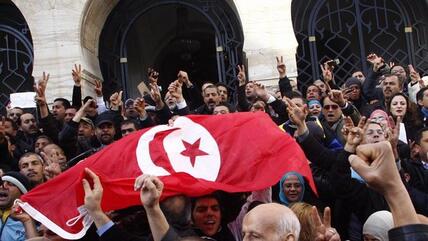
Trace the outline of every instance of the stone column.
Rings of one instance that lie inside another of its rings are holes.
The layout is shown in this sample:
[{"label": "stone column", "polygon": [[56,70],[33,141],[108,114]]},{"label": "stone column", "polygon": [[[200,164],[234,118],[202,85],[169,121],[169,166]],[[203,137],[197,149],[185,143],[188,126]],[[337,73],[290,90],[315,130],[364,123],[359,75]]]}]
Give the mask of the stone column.
[{"label": "stone column", "polygon": [[287,72],[288,76],[293,77],[297,76],[297,68],[295,56],[298,44],[295,37],[291,17],[291,4],[292,0],[264,0],[261,4],[260,0],[234,0],[240,16],[243,28],[245,41],[244,47],[248,60],[249,80],[264,81],[266,86],[277,85],[278,81],[278,74],[276,68],[276,56],[284,55],[284,60],[287,67]]},{"label": "stone column", "polygon": [[[85,63],[83,59],[81,43],[81,24],[85,7],[88,0],[45,0],[41,1],[37,0],[12,0],[22,13],[27,22],[32,35],[34,54],[34,61],[33,76],[37,79],[42,75],[43,71],[50,73],[50,78],[47,89],[47,99],[48,103],[52,103],[53,99],[57,97],[64,97],[71,100],[73,81],[71,75],[72,68],[74,64],[82,64],[82,67],[89,66],[90,63]],[[83,85],[88,84],[84,81]]]}]

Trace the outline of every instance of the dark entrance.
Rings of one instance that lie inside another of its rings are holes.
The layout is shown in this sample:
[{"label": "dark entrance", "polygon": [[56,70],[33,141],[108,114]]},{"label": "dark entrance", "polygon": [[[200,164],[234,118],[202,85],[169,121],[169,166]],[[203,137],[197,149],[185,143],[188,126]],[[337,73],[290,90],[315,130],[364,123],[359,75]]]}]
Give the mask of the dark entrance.
[{"label": "dark entrance", "polygon": [[309,1],[292,1],[292,7],[293,23],[295,32],[299,45],[296,58],[298,67],[300,82],[306,85],[319,78],[320,74],[319,63],[324,61],[328,58],[339,58],[342,63],[336,72],[339,82],[350,76],[353,71],[360,70],[367,72],[369,65],[366,60],[368,52],[375,52],[384,57],[386,61],[392,61],[404,65],[413,64],[419,71],[428,70],[428,22],[426,13],[428,9],[426,1],[393,0],[311,0]]},{"label": "dark entrance", "polygon": [[186,70],[195,84],[200,85],[205,81],[222,82],[228,85],[233,94],[236,89],[236,65],[242,62],[242,53],[243,37],[241,25],[232,1],[170,1],[164,0],[150,1],[121,0],[107,20],[101,35],[99,52],[100,64],[105,83],[107,95],[120,88],[126,90],[126,97],[138,97],[137,85],[147,79],[146,72],[148,67],[155,67],[161,74],[160,78],[162,87],[166,89],[169,83],[175,79],[179,70]]},{"label": "dark entrance", "polygon": [[32,90],[32,84],[33,52],[33,48],[31,35],[29,29],[25,20],[18,8],[10,1],[0,1],[0,112],[5,112],[5,106],[9,101],[9,97],[10,93],[28,91]]}]

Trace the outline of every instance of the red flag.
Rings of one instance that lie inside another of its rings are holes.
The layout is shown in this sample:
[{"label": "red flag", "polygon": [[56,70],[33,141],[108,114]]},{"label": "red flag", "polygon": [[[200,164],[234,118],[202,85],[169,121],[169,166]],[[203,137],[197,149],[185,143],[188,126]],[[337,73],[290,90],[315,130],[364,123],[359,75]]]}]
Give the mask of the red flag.
[{"label": "red flag", "polygon": [[306,157],[296,142],[287,134],[281,131],[271,120],[269,116],[263,113],[237,113],[229,115],[180,117],[176,120],[173,127],[162,125],[134,133],[112,144],[53,179],[37,187],[21,197],[21,207],[34,218],[62,237],[68,239],[77,239],[82,237],[93,221],[83,208],[84,196],[82,181],[84,174],[84,168],[88,167],[99,175],[104,190],[101,209],[108,211],[120,209],[135,205],[141,205],[139,193],[133,189],[135,178],[144,173],[160,176],[165,185],[162,198],[180,194],[191,196],[198,196],[208,194],[216,190],[222,190],[228,192],[242,192],[258,190],[274,185],[287,171],[296,171],[305,176],[314,191],[315,187]]}]

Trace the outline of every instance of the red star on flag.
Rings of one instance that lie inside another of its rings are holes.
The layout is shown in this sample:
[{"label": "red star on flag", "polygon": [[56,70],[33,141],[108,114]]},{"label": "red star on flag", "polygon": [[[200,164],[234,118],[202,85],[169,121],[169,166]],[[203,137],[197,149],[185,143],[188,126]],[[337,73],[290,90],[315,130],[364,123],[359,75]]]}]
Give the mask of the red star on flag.
[{"label": "red star on flag", "polygon": [[208,155],[209,154],[199,149],[201,137],[197,141],[192,144],[189,143],[183,140],[182,141],[186,149],[179,154],[181,154],[184,156],[185,156],[189,157],[192,165],[194,168],[196,157]]}]

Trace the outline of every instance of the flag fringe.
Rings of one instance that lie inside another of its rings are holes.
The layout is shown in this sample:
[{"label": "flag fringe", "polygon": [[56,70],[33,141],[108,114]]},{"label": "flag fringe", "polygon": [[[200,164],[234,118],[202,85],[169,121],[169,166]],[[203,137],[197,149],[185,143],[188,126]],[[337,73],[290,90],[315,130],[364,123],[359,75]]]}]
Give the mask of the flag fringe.
[{"label": "flag fringe", "polygon": [[88,215],[86,209],[82,206],[78,207],[79,215],[77,220],[75,220],[74,224],[83,217],[82,223],[84,228],[77,233],[71,233],[66,231],[36,209],[26,202],[22,201],[18,199],[14,201],[33,218],[44,225],[50,230],[65,239],[72,240],[76,240],[82,238],[90,227],[93,222],[92,216]]}]

